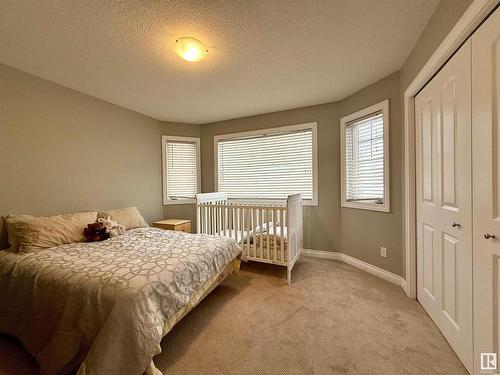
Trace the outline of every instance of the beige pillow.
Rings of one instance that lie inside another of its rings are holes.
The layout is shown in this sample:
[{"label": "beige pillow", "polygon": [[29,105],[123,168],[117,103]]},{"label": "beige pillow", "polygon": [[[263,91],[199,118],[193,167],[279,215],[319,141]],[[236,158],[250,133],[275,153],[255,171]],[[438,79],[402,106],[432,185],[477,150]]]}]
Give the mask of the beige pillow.
[{"label": "beige pillow", "polygon": [[116,209],[98,213],[98,218],[103,218],[110,217],[111,220],[115,221],[119,224],[124,226],[126,230],[137,228],[148,227],[147,223],[141,215],[137,207],[130,207],[126,208]]},{"label": "beige pillow", "polygon": [[7,239],[10,247],[8,248],[12,251],[17,252],[19,249],[19,243],[18,239],[10,222],[16,218],[33,218],[33,216],[29,215],[10,215],[10,214],[4,217],[4,219],[5,226],[7,233]]},{"label": "beige pillow", "polygon": [[25,215],[8,217],[5,219],[14,234],[17,238],[19,245],[19,252],[29,252],[39,249],[48,248],[64,244],[85,241],[84,232],[84,228],[90,223],[97,221],[97,212],[81,212],[79,213],[66,214],[48,217],[36,217]]}]

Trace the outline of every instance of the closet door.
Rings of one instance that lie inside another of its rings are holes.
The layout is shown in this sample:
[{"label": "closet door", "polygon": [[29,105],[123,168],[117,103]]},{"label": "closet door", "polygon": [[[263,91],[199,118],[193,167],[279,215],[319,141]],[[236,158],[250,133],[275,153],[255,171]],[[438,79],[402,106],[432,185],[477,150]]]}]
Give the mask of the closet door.
[{"label": "closet door", "polygon": [[467,369],[471,371],[473,366],[472,297],[472,217],[471,142],[471,44],[468,40],[440,71],[415,98],[416,133],[417,209],[417,298],[439,328]]},{"label": "closet door", "polygon": [[[481,353],[497,353],[498,357],[500,349],[500,155],[500,10],[492,14],[472,37],[472,106],[473,140],[474,236],[474,328],[475,346],[474,365],[477,375],[481,370]],[[483,356],[483,366],[487,366],[492,358]],[[499,366],[500,358],[496,358]]]}]

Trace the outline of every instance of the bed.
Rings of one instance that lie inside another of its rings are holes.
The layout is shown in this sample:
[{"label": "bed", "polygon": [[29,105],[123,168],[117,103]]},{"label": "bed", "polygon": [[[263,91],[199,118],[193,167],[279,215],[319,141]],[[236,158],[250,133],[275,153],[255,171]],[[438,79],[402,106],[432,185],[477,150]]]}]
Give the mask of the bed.
[{"label": "bed", "polygon": [[18,338],[39,363],[42,373],[51,374],[68,373],[77,370],[77,374],[128,374],[135,375],[160,373],[154,366],[153,357],[160,353],[160,341],[182,317],[186,314],[228,275],[239,268],[240,249],[236,242],[229,238],[170,231],[154,228],[130,229],[123,235],[100,242],[67,244],[26,254],[0,251],[0,331]]},{"label": "bed", "polygon": [[197,232],[227,237],[235,240],[242,249],[248,260],[274,264],[287,267],[287,278],[289,285],[291,281],[291,272],[297,260],[302,256],[303,242],[303,205],[301,194],[290,195],[285,202],[279,203],[262,202],[258,203],[228,200],[228,194],[223,192],[197,194]]}]

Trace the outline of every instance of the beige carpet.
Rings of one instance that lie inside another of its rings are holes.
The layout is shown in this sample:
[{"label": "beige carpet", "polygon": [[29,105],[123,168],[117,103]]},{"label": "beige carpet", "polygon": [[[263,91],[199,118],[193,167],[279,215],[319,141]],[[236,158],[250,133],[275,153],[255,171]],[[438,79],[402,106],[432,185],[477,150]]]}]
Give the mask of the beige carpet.
[{"label": "beige carpet", "polygon": [[[228,279],[185,318],[163,339],[163,353],[155,358],[155,363],[165,374],[342,374],[442,374],[451,375],[467,373],[439,331],[417,302],[406,297],[400,288],[345,264],[333,261],[307,259],[294,269],[292,286],[286,285],[284,269],[277,267],[251,263],[244,266],[241,273]],[[36,370],[32,361],[13,340],[0,336],[0,374],[33,374]]]}]

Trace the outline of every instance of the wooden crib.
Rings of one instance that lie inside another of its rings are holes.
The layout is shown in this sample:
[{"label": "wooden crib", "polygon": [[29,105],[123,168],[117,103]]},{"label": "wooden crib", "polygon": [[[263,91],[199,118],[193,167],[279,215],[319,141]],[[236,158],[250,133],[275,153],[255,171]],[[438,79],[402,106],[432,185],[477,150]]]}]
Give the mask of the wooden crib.
[{"label": "wooden crib", "polygon": [[287,278],[289,285],[291,282],[291,271],[298,258],[302,256],[303,242],[303,204],[300,194],[290,195],[285,204],[261,203],[251,203],[228,201],[227,193],[205,193],[197,195],[197,233],[220,235],[233,238],[239,245],[248,259],[261,262],[275,264],[287,267]]}]

